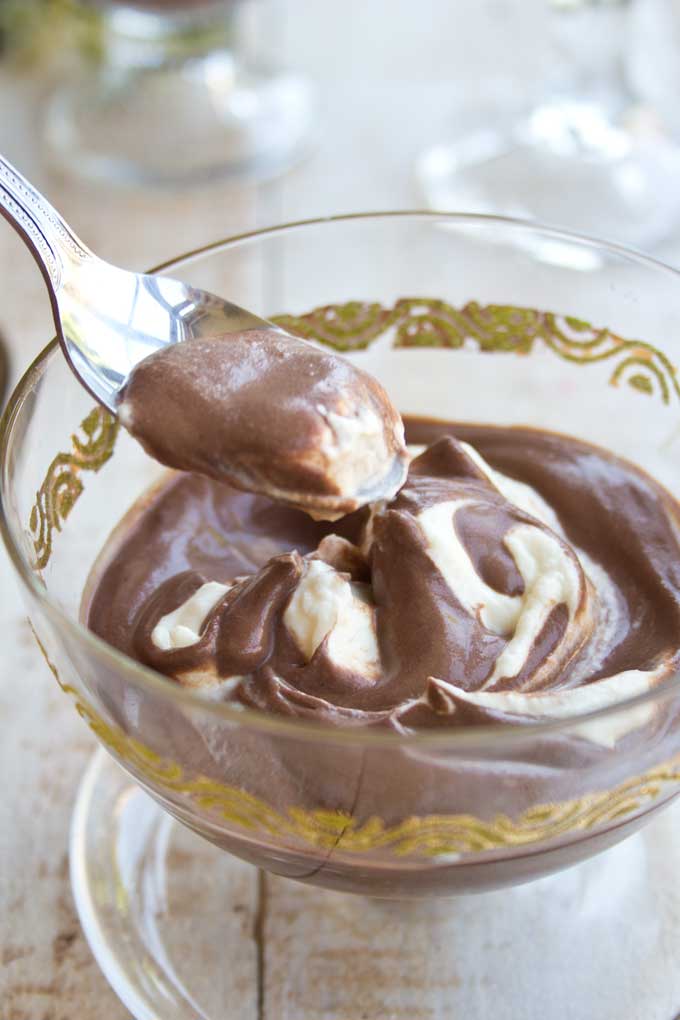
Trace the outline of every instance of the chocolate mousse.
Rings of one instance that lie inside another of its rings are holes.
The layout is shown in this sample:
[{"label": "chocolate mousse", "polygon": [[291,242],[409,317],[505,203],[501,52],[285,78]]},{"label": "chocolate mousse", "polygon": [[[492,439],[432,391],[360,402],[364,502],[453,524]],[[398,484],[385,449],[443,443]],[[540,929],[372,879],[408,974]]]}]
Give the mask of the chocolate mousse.
[{"label": "chocolate mousse", "polygon": [[[404,732],[422,728],[569,717],[645,692],[677,668],[680,657],[680,530],[678,505],[654,479],[629,462],[583,441],[546,431],[410,419],[405,424],[412,455],[407,479],[398,492],[331,524],[253,492],[246,493],[197,475],[171,474],[134,510],[96,568],[85,609],[90,628],[117,648],[202,695],[265,711],[314,719],[333,726],[378,727]],[[333,406],[327,392],[289,389],[281,406],[275,405],[269,383],[256,381],[236,392],[236,407],[228,411],[234,432],[210,447],[216,463],[237,462],[255,478],[266,470],[266,457],[282,457],[292,485],[275,480],[287,493],[327,477],[326,465],[317,473],[301,465],[324,434]],[[234,452],[263,398],[277,422],[275,430],[254,425],[253,456],[240,462]],[[207,419],[206,437],[214,435],[208,396],[202,405],[191,405],[186,420]],[[144,374],[131,392],[132,407],[144,407],[143,392],[155,382]],[[605,726],[587,732],[599,744],[610,744],[623,734]],[[349,377],[334,377],[334,393],[349,385]],[[360,397],[370,403],[371,386]],[[324,415],[313,409],[324,400]]]},{"label": "chocolate mousse", "polygon": [[219,337],[172,344],[141,361],[128,379],[118,406],[119,419],[154,458],[171,467],[202,474],[304,509],[317,518],[333,520],[375,500],[391,498],[404,482],[408,463],[401,418],[378,381],[345,360],[273,328],[251,330]]}]

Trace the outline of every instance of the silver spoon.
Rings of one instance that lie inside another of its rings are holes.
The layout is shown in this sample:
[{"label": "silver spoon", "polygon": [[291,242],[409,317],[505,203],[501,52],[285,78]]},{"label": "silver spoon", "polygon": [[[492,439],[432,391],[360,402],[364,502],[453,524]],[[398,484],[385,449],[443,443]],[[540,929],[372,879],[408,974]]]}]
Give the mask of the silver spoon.
[{"label": "silver spoon", "polygon": [[256,328],[283,333],[277,326],[230,302],[171,278],[125,271],[97,257],[77,236],[51,204],[0,154],[0,213],[17,229],[38,262],[49,291],[57,334],[66,358],[83,384],[99,402],[116,414],[118,396],[134,367],[149,355],[167,345],[188,339],[208,337]]},{"label": "silver spoon", "polygon": [[48,287],[58,337],[69,365],[87,390],[122,422],[152,456],[171,467],[198,472],[307,510],[312,515],[332,520],[369,502],[392,497],[405,480],[408,462],[401,419],[377,381],[348,362],[293,337],[275,325],[230,302],[171,278],[125,271],[98,258],[79,239],[49,202],[0,155],[0,211],[19,232],[36,258]]}]

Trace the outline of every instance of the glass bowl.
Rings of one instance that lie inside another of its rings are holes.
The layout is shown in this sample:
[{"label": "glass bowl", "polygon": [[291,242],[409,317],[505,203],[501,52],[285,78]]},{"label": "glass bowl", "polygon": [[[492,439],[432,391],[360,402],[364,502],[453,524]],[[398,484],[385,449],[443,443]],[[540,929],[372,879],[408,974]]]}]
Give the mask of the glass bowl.
[{"label": "glass bowl", "polygon": [[[626,837],[680,790],[680,684],[675,676],[653,692],[583,716],[527,725],[496,725],[406,734],[325,728],[301,719],[260,714],[202,698],[120,654],[90,633],[79,620],[83,589],[102,545],[133,502],[159,479],[162,470],[77,383],[53,340],[27,371],[7,406],[1,426],[2,535],[19,577],[36,637],[55,679],[127,778],[99,760],[85,781],[74,828],[76,894],[82,916],[102,911],[101,846],[152,840],[148,798],[130,795],[140,786],[169,814],[219,847],[271,872],[316,885],[375,897],[416,898],[486,890],[534,879],[582,860]],[[392,212],[309,221],[242,235],[168,261],[161,270],[231,298],[305,337],[333,347],[380,378],[403,413],[481,423],[534,425],[589,440],[639,463],[680,496],[680,389],[675,370],[680,322],[680,281],[675,271],[632,251],[521,222],[473,215]],[[546,262],[541,253],[552,244],[574,253],[567,265]]]}]

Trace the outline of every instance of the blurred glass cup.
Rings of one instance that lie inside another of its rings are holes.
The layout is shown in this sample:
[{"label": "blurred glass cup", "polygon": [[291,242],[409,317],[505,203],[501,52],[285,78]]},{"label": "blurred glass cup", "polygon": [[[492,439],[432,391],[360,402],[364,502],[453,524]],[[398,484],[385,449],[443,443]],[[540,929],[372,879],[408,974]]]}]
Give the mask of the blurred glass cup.
[{"label": "blurred glass cup", "polygon": [[680,106],[678,102],[680,87],[680,0],[634,0],[631,13],[631,28],[628,58],[628,70],[632,86],[641,97],[655,108],[672,131],[680,137]]},{"label": "blurred glass cup", "polygon": [[49,148],[57,161],[70,171],[89,178],[128,184],[188,184],[228,176],[267,178],[283,172],[305,155],[313,122],[313,100],[311,86],[303,76],[289,72],[250,52],[246,43],[244,25],[255,8],[260,32],[264,33],[276,15],[273,4],[242,3],[237,0],[82,0],[81,7],[96,7],[102,19],[97,58],[85,64],[58,88],[48,105],[46,130]]},{"label": "blurred glass cup", "polygon": [[626,64],[631,10],[630,0],[543,0],[550,14],[548,40],[534,30],[537,55],[547,43],[551,50],[551,72],[536,91],[532,103],[520,109],[512,105],[513,83],[508,82],[487,102],[461,110],[450,139],[427,150],[418,162],[417,174],[428,204],[433,208],[499,213],[531,218],[638,247],[653,248],[671,235],[680,221],[680,193],[676,185],[680,168],[680,148],[663,118],[650,102],[659,96],[642,95],[632,87]]}]

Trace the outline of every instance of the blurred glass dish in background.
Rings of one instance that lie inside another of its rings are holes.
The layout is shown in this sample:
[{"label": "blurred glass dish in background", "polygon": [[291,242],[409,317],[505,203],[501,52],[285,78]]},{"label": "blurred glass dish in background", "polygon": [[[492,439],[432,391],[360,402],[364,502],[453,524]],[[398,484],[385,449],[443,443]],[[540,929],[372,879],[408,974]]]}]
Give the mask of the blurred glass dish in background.
[{"label": "blurred glass dish in background", "polygon": [[631,11],[631,23],[627,70],[631,84],[637,94],[646,102],[654,106],[670,129],[680,136],[680,107],[678,103],[680,89],[680,0],[634,0]]},{"label": "blurred glass dish in background", "polygon": [[[512,87],[488,102],[461,110],[450,139],[427,150],[417,163],[417,179],[431,208],[500,213],[536,219],[644,248],[653,248],[672,234],[680,218],[680,195],[676,184],[680,167],[680,148],[665,129],[665,121],[630,88],[624,70],[624,53],[630,17],[630,0],[548,0],[555,67],[550,84],[529,110],[513,106]],[[569,251],[551,248],[544,255],[558,260]]]},{"label": "blurred glass dish in background", "polygon": [[276,4],[215,0],[82,0],[82,7],[96,7],[102,18],[97,58],[85,64],[59,87],[48,105],[46,129],[49,148],[59,162],[85,177],[130,184],[187,184],[227,176],[267,178],[285,171],[306,153],[314,117],[312,91],[306,78],[274,66],[259,53],[265,47],[249,45],[248,28],[256,15],[258,34],[265,35],[276,20]]}]

